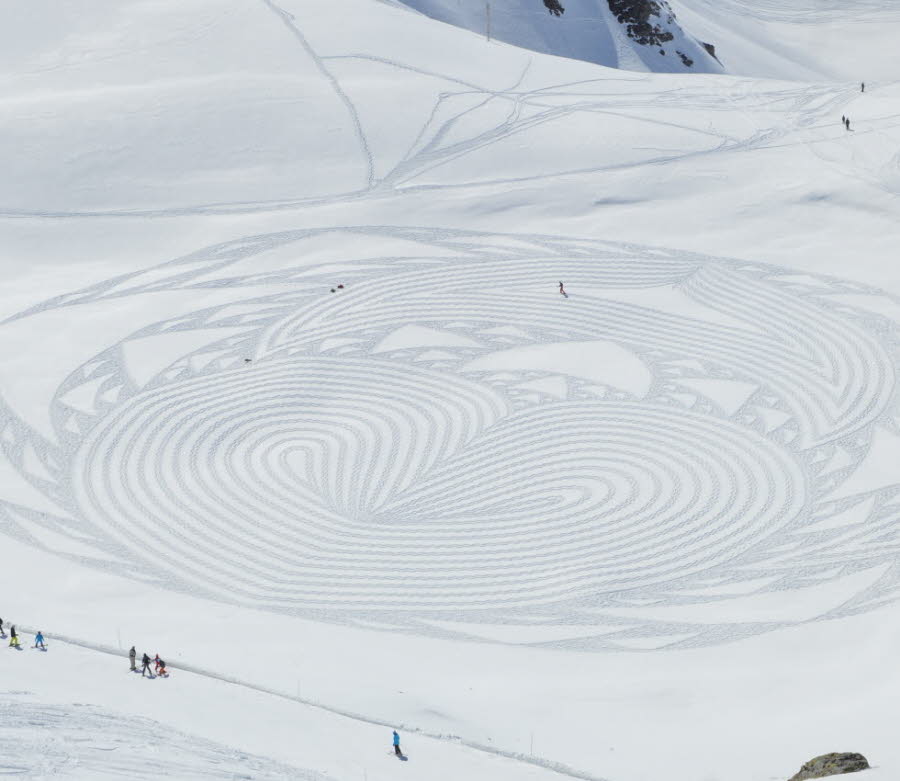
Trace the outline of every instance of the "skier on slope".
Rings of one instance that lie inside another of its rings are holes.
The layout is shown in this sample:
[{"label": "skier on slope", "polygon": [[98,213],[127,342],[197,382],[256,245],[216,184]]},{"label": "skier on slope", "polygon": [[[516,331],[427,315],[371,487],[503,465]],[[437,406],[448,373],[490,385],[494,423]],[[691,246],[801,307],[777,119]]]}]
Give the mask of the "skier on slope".
[{"label": "skier on slope", "polygon": [[151,660],[149,656],[144,652],[142,659],[142,678],[146,674],[152,678],[154,677],[152,672],[150,669]]},{"label": "skier on slope", "polygon": [[132,646],[129,652],[130,667],[130,671],[136,672],[136,650],[134,646]]},{"label": "skier on slope", "polygon": [[393,746],[395,755],[402,758],[403,754],[400,746],[400,737],[397,731],[395,729],[393,732]]},{"label": "skier on slope", "polygon": [[19,647],[19,642],[18,637],[16,631],[15,625],[11,625],[10,630],[10,640],[9,647]]},{"label": "skier on slope", "polygon": [[46,650],[44,642],[44,638],[40,629],[35,636],[35,643],[34,648],[40,648]]},{"label": "skier on slope", "polygon": [[560,294],[567,298],[568,296],[566,292],[565,291],[564,286],[562,281],[560,281],[559,284],[559,290]]}]

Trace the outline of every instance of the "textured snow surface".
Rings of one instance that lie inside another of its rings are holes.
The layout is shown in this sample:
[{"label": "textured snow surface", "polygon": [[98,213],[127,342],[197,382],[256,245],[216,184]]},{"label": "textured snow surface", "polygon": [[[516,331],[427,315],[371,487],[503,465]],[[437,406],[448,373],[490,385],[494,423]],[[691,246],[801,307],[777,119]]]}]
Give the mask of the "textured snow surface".
[{"label": "textured snow surface", "polygon": [[[899,30],[895,12],[869,4],[859,18],[831,3],[817,22],[803,4],[675,8],[690,30],[721,24],[748,45],[733,72],[794,79],[640,72],[569,60],[485,39],[390,2],[335,0],[313,7],[298,0],[59,3],[38,0],[9,10],[18,33],[0,53],[0,249],[0,533],[0,617],[50,638],[50,651],[0,651],[0,771],[35,777],[390,779],[603,779],[607,781],[758,781],[788,777],[809,757],[834,750],[862,751],[889,778],[900,766],[889,710],[896,700],[900,529],[900,274],[894,261],[900,212],[900,87],[896,70],[851,74],[862,27],[875,50]],[[850,81],[822,81],[821,61],[790,30],[846,24],[847,46],[831,65]],[[126,671],[130,644],[170,662],[172,678],[148,681]],[[390,728],[401,729],[409,763],[389,756]],[[562,23],[539,7],[541,25]]]}]

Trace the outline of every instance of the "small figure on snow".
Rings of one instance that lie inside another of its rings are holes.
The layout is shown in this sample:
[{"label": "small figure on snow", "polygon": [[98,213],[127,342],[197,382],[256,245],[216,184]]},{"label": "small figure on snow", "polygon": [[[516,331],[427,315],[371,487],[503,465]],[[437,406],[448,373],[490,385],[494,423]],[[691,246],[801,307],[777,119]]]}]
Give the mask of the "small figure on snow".
[{"label": "small figure on snow", "polygon": [[137,671],[136,664],[136,650],[134,646],[132,646],[129,652],[130,667],[130,671],[135,672]]},{"label": "small figure on snow", "polygon": [[4,638],[7,636],[6,635],[3,629],[3,621],[1,617],[0,619],[0,638]]},{"label": "small figure on snow", "polygon": [[44,637],[40,629],[35,636],[35,643],[34,647],[39,648],[43,650],[47,650],[44,643]]},{"label": "small figure on snow", "polygon": [[565,11],[564,7],[560,4],[559,0],[544,0],[544,4],[547,8],[549,13],[554,15],[560,17]]},{"label": "small figure on snow", "polygon": [[152,678],[154,677],[152,672],[150,669],[151,660],[149,656],[144,652],[142,659],[142,677],[145,677],[145,674]]},{"label": "small figure on snow", "polygon": [[393,746],[395,755],[402,758],[403,754],[400,746],[400,737],[397,731],[395,729],[393,732]]},{"label": "small figure on snow", "polygon": [[157,672],[157,676],[167,678],[168,674],[164,660],[160,659],[158,665]]},{"label": "small figure on snow", "polygon": [[9,647],[19,647],[19,642],[16,630],[15,625],[11,625],[10,630],[10,640]]},{"label": "small figure on snow", "polygon": [[845,121],[845,126],[847,131],[850,131],[850,121],[848,116]]},{"label": "small figure on snow", "polygon": [[843,114],[841,118],[842,124],[846,126],[846,116],[844,115]]},{"label": "small figure on snow", "polygon": [[567,298],[568,298],[568,296],[564,288],[563,282],[561,280],[559,283],[559,291],[561,295]]},{"label": "small figure on snow", "polygon": [[865,91],[865,84],[863,81],[861,84],[861,92],[864,93]]}]

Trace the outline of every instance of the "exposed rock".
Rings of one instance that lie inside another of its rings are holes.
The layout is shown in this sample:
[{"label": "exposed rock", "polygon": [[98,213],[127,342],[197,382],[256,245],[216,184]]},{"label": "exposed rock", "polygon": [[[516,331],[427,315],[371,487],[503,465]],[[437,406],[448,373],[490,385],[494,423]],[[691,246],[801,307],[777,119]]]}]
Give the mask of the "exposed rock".
[{"label": "exposed rock", "polygon": [[830,776],[860,771],[870,768],[869,763],[863,755],[856,753],[829,753],[815,758],[804,764],[799,772],[788,781],[805,781],[809,779],[817,779]]},{"label": "exposed rock", "polygon": [[692,59],[682,52],[676,50],[676,52],[685,66],[688,67],[692,67],[694,63],[693,59]]},{"label": "exposed rock", "polygon": [[620,24],[625,25],[627,34],[639,44],[656,46],[673,39],[674,35],[660,25],[664,14],[666,23],[671,24],[676,20],[666,0],[608,0],[610,10],[616,17]]},{"label": "exposed rock", "polygon": [[543,0],[545,7],[548,9],[549,13],[554,15],[558,17],[562,15],[565,11],[564,7],[560,4],[559,0]]},{"label": "exposed rock", "polygon": [[714,45],[706,42],[701,42],[701,44],[706,51],[713,57],[718,61],[718,58],[716,54],[716,49]]}]

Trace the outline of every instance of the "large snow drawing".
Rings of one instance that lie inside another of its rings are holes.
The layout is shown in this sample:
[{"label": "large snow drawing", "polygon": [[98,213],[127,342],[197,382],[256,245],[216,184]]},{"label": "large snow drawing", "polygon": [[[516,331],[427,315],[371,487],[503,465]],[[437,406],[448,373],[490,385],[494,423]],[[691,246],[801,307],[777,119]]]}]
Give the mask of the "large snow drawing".
[{"label": "large snow drawing", "polygon": [[[7,533],[83,563],[220,600],[333,620],[386,623],[419,632],[489,637],[495,624],[530,628],[528,640],[585,648],[646,648],[717,642],[788,624],[861,611],[895,597],[900,478],[885,464],[900,448],[895,386],[897,301],[865,286],[761,265],[633,246],[539,236],[377,227],[291,231],[236,240],[49,301],[2,326],[33,331],[90,316],[89,358],[29,384],[27,397],[8,392],[0,418],[6,484],[1,522]],[[194,312],[184,302],[214,291],[223,302]],[[110,339],[104,316],[126,324],[127,336]],[[151,324],[133,330],[134,314],[148,305]],[[160,318],[167,300],[176,300],[184,311]],[[358,255],[333,258],[330,248],[354,247]]]}]

